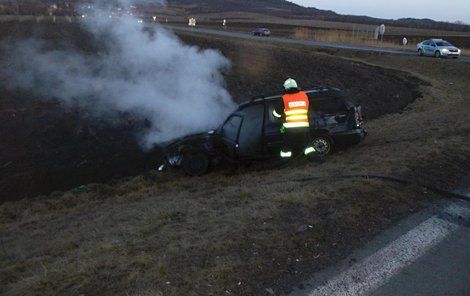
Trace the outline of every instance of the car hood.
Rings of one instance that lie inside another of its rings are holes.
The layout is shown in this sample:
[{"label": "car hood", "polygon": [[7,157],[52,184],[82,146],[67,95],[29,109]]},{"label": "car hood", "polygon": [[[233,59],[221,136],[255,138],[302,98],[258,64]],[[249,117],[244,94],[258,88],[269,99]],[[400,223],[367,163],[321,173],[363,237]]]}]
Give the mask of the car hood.
[{"label": "car hood", "polygon": [[459,50],[459,49],[453,46],[438,46],[437,48],[441,50],[443,49],[454,50]]},{"label": "car hood", "polygon": [[164,143],[163,146],[168,147],[180,144],[186,142],[196,140],[202,139],[201,140],[211,137],[211,135],[207,132],[201,132],[199,133],[192,134],[177,138],[171,141]]}]

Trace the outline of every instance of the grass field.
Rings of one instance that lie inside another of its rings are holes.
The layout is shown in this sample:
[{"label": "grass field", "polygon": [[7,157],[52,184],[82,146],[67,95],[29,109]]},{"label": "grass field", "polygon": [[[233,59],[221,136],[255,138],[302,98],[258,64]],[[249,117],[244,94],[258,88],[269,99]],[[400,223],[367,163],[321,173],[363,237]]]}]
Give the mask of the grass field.
[{"label": "grass field", "polygon": [[[254,168],[220,169],[202,177],[188,178],[177,172],[159,175],[152,172],[128,179],[104,184],[92,184],[68,191],[16,202],[6,202],[0,206],[0,292],[5,295],[82,294],[129,295],[261,295],[271,288],[277,293],[285,291],[312,273],[340,260],[375,235],[398,220],[436,200],[437,196],[416,186],[407,186],[368,179],[337,180],[334,175],[352,173],[388,175],[421,182],[447,189],[458,187],[462,178],[469,176],[470,158],[470,126],[468,94],[470,90],[470,64],[453,61],[347,52],[339,50],[314,51],[309,48],[268,45],[256,44],[267,51],[286,51],[314,60],[333,58],[359,65],[388,68],[407,72],[420,79],[422,96],[403,110],[366,121],[370,136],[360,145],[333,155],[322,164],[313,164],[300,161],[280,170],[258,170]],[[322,181],[297,181],[308,176],[324,176]]]},{"label": "grass field", "polygon": [[[461,49],[464,55],[470,54],[470,35],[466,32],[454,32],[438,31],[434,34],[430,31],[422,34],[420,30],[414,31],[409,28],[400,28],[403,29],[409,29],[402,32],[387,31],[383,39],[374,39],[374,34],[375,26],[354,24],[349,27],[342,29],[343,25],[337,26],[329,23],[330,27],[322,27],[298,26],[288,25],[281,23],[263,23],[259,21],[255,23],[248,23],[236,22],[230,23],[224,30],[220,23],[210,22],[200,22],[199,26],[205,28],[250,33],[257,27],[268,27],[272,33],[272,36],[289,38],[303,40],[309,40],[347,44],[381,47],[413,51],[416,51],[416,45],[424,40],[432,38],[442,38],[449,41]],[[405,47],[402,43],[404,37],[408,39],[408,43]],[[403,33],[408,30],[410,33]],[[181,22],[177,24],[183,25]]]},{"label": "grass field", "polygon": [[[305,27],[321,29],[332,29],[352,31],[354,27],[365,29],[366,27],[375,28],[375,26],[362,24],[342,22],[323,21],[323,20],[295,18],[284,18],[266,15],[261,13],[231,12],[225,13],[213,13],[193,15],[202,22],[210,22],[219,21],[220,25],[222,19],[227,19],[229,24],[232,23],[241,23],[250,24],[263,23],[269,25],[276,25],[280,24],[288,26],[301,27]],[[409,35],[423,35],[430,36],[434,35],[453,36],[465,36],[470,37],[470,32],[449,31],[439,30],[433,30],[416,28],[396,27],[389,26],[387,29],[387,34],[396,35],[400,34]],[[176,15],[170,16],[162,14],[159,15],[160,19],[168,18],[170,21],[177,22],[184,22],[184,17]]]},{"label": "grass field", "polygon": [[[250,32],[257,27],[269,27],[274,35],[296,39],[321,41],[402,49],[415,51],[417,43],[429,38],[442,38],[449,41],[461,49],[464,55],[470,55],[470,32],[450,31],[388,26],[383,41],[374,39],[374,32],[377,26],[373,25],[328,21],[300,18],[285,18],[267,15],[260,13],[224,12],[226,13],[211,13],[190,15],[198,20],[198,26],[216,29],[221,29],[244,32]],[[163,23],[183,25],[187,24],[188,16],[183,9],[171,8],[173,9],[164,8],[155,13],[141,16],[148,22],[153,22],[154,15],[159,23]],[[79,18],[40,16],[28,16],[0,15],[0,23],[23,22],[38,23],[57,22],[58,25],[71,22],[77,23],[84,20]],[[222,28],[222,19],[228,20],[227,27]],[[405,36],[408,40],[408,44],[403,46],[402,41]]]}]

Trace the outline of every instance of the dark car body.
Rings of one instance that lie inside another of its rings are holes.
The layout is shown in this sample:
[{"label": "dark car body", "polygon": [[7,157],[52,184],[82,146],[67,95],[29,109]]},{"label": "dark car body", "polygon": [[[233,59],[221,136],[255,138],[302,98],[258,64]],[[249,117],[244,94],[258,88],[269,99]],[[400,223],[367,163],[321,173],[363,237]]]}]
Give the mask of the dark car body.
[{"label": "dark car body", "polygon": [[[279,156],[280,147],[283,143],[283,136],[280,130],[283,123],[272,114],[275,107],[282,99],[282,94],[255,98],[239,105],[238,109],[229,116],[218,129],[205,133],[191,135],[174,141],[165,147],[165,164],[175,167],[182,167],[189,175],[198,175],[204,173],[212,165],[223,159],[236,162],[259,159],[267,159]],[[310,110],[309,114],[311,138],[317,151],[323,154],[329,154],[335,146],[345,146],[359,143],[364,139],[366,132],[362,125],[361,107],[355,104],[344,96],[342,92],[337,89],[327,88],[319,88],[312,90],[306,91],[310,101]]]},{"label": "dark car body", "polygon": [[254,36],[269,37],[271,34],[270,30],[266,28],[256,28],[253,32],[253,34]]}]

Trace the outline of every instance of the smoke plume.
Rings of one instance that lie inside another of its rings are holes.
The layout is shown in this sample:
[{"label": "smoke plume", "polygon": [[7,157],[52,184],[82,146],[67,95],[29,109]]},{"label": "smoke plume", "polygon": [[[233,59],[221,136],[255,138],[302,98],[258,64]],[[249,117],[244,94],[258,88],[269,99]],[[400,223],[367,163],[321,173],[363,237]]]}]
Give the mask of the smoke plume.
[{"label": "smoke plume", "polygon": [[[172,33],[156,24],[154,32],[145,29],[145,23],[138,22],[138,18],[127,13],[122,13],[118,16],[110,17],[110,6],[105,8],[98,3],[90,10],[81,26],[91,34],[94,40],[99,40],[99,52],[90,54],[73,48],[53,49],[46,41],[35,39],[24,40],[9,46],[9,75],[14,87],[35,92],[43,97],[59,99],[67,104],[92,109],[95,114],[104,114],[108,112],[122,112],[131,113],[150,122],[150,128],[143,132],[142,145],[148,148],[158,143],[191,133],[206,130],[215,126],[234,108],[234,104],[224,85],[222,72],[230,66],[229,62],[220,52],[213,50],[205,50],[185,44]],[[130,1],[118,0],[120,6],[126,8]]]}]

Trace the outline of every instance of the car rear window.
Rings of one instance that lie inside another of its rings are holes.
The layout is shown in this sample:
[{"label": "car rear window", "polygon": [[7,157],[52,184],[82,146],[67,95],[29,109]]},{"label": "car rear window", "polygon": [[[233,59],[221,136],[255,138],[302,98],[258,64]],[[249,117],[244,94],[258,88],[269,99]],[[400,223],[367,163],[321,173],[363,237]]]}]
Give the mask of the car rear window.
[{"label": "car rear window", "polygon": [[317,94],[313,93],[309,94],[310,104],[310,108],[319,113],[329,114],[342,113],[348,109],[344,102],[339,94]]}]

